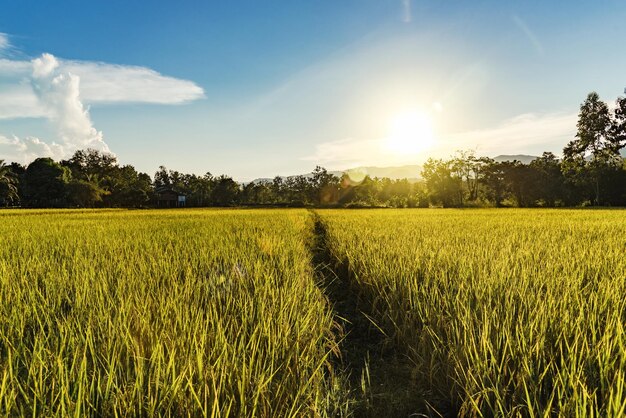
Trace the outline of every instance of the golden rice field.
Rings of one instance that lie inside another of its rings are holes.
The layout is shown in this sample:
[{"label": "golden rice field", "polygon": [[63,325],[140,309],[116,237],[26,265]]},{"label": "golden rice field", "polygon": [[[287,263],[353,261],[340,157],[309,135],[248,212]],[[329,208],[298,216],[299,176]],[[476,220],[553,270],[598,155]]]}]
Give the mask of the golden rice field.
[{"label": "golden rice field", "polygon": [[207,416],[216,417],[421,416],[624,416],[626,405],[626,212],[619,210],[481,210],[401,209],[397,210],[207,209],[199,210],[68,210],[64,211],[0,210],[0,416]]},{"label": "golden rice field", "polygon": [[626,213],[621,210],[373,210],[369,211],[324,211],[322,218],[327,227],[331,252],[351,273],[351,279],[393,345],[410,359],[415,392],[423,395],[431,410],[465,416],[626,416]]},{"label": "golden rice field", "polygon": [[314,284],[307,242],[313,222],[305,210],[279,211],[198,210],[194,211],[0,211],[0,390],[0,412],[4,415],[55,416],[154,416],[312,416],[324,414],[333,388],[326,387],[327,359],[332,343],[332,313],[321,290]]}]

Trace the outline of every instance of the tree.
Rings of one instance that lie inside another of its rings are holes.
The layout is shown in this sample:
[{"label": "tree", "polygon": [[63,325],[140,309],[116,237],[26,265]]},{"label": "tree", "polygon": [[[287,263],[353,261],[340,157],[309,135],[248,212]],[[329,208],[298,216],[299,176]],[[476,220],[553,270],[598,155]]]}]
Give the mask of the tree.
[{"label": "tree", "polygon": [[566,186],[564,177],[561,168],[560,160],[551,152],[544,152],[541,157],[534,159],[529,165],[532,167],[536,174],[537,189],[536,190],[536,197],[543,206],[554,207],[558,201],[564,202],[569,201],[569,196],[566,195]]},{"label": "tree", "polygon": [[67,186],[71,178],[70,170],[49,158],[38,158],[28,166],[24,175],[24,197],[26,206],[35,207],[64,207],[67,203]]},{"label": "tree", "polygon": [[207,172],[205,175],[201,176],[192,175],[187,177],[184,186],[184,190],[188,195],[188,204],[191,206],[195,206],[200,207],[209,205],[211,194],[214,187],[214,179],[211,173]]},{"label": "tree", "polygon": [[215,179],[215,185],[212,191],[211,199],[213,204],[219,206],[229,206],[236,205],[239,201],[240,188],[238,183],[230,177],[222,175]]},{"label": "tree", "polygon": [[76,151],[70,159],[65,161],[61,161],[61,165],[67,167],[71,170],[73,179],[83,180],[97,184],[101,183],[114,176],[114,172],[118,168],[117,159],[114,155],[91,149]]},{"label": "tree", "polygon": [[339,198],[339,178],[332,174],[328,173],[326,169],[317,165],[315,169],[312,173],[311,181],[313,194],[312,199],[319,205],[336,203]]},{"label": "tree", "polygon": [[286,192],[287,203],[294,206],[302,206],[313,203],[312,195],[313,195],[313,188],[308,178],[305,175],[289,176],[284,181],[283,191]]},{"label": "tree", "polygon": [[132,165],[125,165],[121,167],[116,166],[106,181],[109,193],[103,197],[104,204],[108,206],[125,207],[143,207],[148,203],[152,192],[152,182],[148,174],[137,172]]},{"label": "tree", "polygon": [[480,182],[485,186],[485,192],[487,199],[493,201],[496,207],[501,207],[506,193],[507,193],[506,176],[506,168],[507,162],[497,162],[490,158],[484,157],[482,159],[484,164],[483,171],[483,175]]},{"label": "tree", "polygon": [[610,135],[611,133],[612,142],[619,152],[626,144],[626,97],[619,97],[616,101],[616,106],[614,111],[614,115],[612,121]]},{"label": "tree", "polygon": [[69,204],[86,207],[98,206],[113,207],[141,207],[147,203],[152,192],[152,181],[146,173],[138,173],[132,165],[119,166],[115,156],[92,149],[76,151],[70,159],[61,161],[61,165],[71,170],[73,180],[68,189]]},{"label": "tree", "polygon": [[511,192],[515,199],[518,207],[535,206],[537,198],[538,174],[533,166],[524,164],[519,161],[515,160],[511,162],[506,162],[501,165],[503,171],[507,189]]},{"label": "tree", "polygon": [[97,203],[102,202],[102,197],[109,193],[93,183],[85,180],[79,180],[73,179],[67,186],[69,204],[79,207],[95,207]]},{"label": "tree", "polygon": [[441,160],[428,159],[423,167],[422,176],[425,180],[430,199],[432,203],[446,207],[459,207],[462,203],[461,197],[462,195],[462,180],[458,177],[452,177],[452,162]]},{"label": "tree", "polygon": [[165,166],[159,166],[159,170],[155,173],[154,177],[154,181],[153,183],[155,188],[164,187],[169,187],[171,186],[171,182],[169,173]]},{"label": "tree", "polygon": [[14,204],[19,201],[18,188],[17,183],[18,185],[17,175],[11,170],[11,166],[5,164],[4,160],[0,160],[0,205],[9,206]]},{"label": "tree", "polygon": [[468,150],[466,151],[457,151],[456,155],[451,162],[451,168],[454,174],[464,182],[465,186],[465,190],[462,190],[462,195],[461,199],[465,198],[470,201],[475,201],[478,197],[478,187],[480,178],[481,170],[483,163],[481,159],[477,158],[472,150]]},{"label": "tree", "polygon": [[380,203],[377,198],[380,191],[377,179],[373,179],[368,175],[366,175],[361,182],[354,187],[354,196],[353,198],[355,203],[362,206],[372,206],[379,205]]},{"label": "tree", "polygon": [[591,92],[580,108],[576,138],[568,143],[563,151],[564,159],[562,168],[567,177],[573,182],[591,190],[593,195],[592,200],[595,205],[601,205],[601,187],[602,177],[609,171],[613,171],[621,165],[621,157],[619,152],[623,145],[621,137],[614,132],[617,126],[612,119],[607,105],[599,97],[597,93]]}]

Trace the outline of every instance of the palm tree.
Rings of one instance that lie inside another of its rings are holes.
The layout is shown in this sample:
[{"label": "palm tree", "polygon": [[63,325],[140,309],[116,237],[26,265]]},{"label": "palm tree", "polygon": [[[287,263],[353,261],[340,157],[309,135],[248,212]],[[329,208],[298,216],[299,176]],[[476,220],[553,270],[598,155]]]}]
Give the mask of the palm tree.
[{"label": "palm tree", "polygon": [[4,160],[0,160],[0,204],[8,205],[18,200],[18,193],[15,176],[10,167],[4,163]]}]

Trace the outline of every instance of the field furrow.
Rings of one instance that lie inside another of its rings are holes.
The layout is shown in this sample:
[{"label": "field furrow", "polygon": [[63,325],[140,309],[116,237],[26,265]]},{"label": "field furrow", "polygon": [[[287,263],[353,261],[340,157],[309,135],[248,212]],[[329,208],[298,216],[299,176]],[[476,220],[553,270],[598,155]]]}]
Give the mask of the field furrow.
[{"label": "field furrow", "polygon": [[622,416],[626,410],[626,218],[616,210],[229,210],[79,211],[0,211],[0,416],[243,416],[247,417],[346,416]]},{"label": "field furrow", "polygon": [[[357,288],[375,323],[381,327],[387,337],[385,342],[410,360],[414,397],[423,401],[424,409],[416,411],[433,416],[622,416],[626,408],[625,374],[626,366],[626,259],[623,255],[626,247],[626,220],[622,211],[540,210],[448,210],[364,210],[356,211],[324,210],[318,212],[327,232],[327,240],[335,265],[347,266],[351,285]],[[390,415],[389,410],[371,410],[373,416]]]},{"label": "field furrow", "polygon": [[59,416],[310,416],[323,415],[341,402],[334,400],[327,358],[333,346],[332,317],[325,297],[315,285],[308,244],[313,224],[306,211],[195,210],[191,211],[9,211],[0,213],[0,409],[0,415]]}]

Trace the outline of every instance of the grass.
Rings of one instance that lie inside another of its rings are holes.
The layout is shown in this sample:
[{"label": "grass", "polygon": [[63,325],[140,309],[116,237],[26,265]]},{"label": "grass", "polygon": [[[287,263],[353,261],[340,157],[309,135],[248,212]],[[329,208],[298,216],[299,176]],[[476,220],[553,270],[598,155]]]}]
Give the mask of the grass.
[{"label": "grass", "polygon": [[347,266],[354,284],[373,311],[373,316],[388,337],[388,342],[411,361],[415,385],[415,396],[423,397],[424,407],[431,415],[495,416],[623,416],[626,410],[626,333],[626,257],[626,219],[622,211],[532,210],[452,210],[392,211],[322,211],[329,238],[329,245],[337,263]]},{"label": "grass", "polygon": [[427,416],[621,416],[626,415],[626,218],[620,210],[358,210],[206,210],[109,210],[0,211],[0,416],[277,416],[406,416],[415,412]]},{"label": "grass", "polygon": [[286,416],[319,415],[331,408],[332,382],[328,379],[327,357],[333,344],[332,317],[322,293],[314,284],[307,242],[311,221],[305,211],[197,211],[64,211],[8,211],[0,213],[0,301],[0,411],[3,415],[74,416],[96,415],[113,416],[191,415],[218,416]]}]

